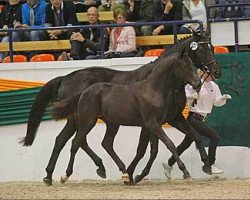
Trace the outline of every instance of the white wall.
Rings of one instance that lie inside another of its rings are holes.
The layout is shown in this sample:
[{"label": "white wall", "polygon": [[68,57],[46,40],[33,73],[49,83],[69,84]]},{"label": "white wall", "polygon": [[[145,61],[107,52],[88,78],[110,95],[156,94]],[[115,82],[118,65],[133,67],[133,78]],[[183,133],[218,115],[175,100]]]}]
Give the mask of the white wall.
[{"label": "white wall", "polygon": [[[11,181],[41,181],[46,174],[45,169],[52,151],[55,139],[65,122],[46,121],[42,123],[34,143],[31,147],[24,147],[18,144],[18,140],[26,134],[26,124],[6,126],[0,126],[0,178],[0,182]],[[221,177],[233,178],[238,177],[250,177],[250,149],[242,147],[219,147],[217,151],[217,165],[226,172]],[[118,154],[127,166],[132,160],[135,154],[139,136],[140,128],[136,127],[121,127],[115,141],[114,148]],[[95,128],[89,133],[88,137],[89,145],[102,159],[107,171],[107,178],[112,179],[117,179],[121,178],[121,174],[113,161],[101,146],[101,142],[104,136],[105,128],[105,124],[97,124]],[[77,154],[74,170],[71,180],[80,180],[88,178],[95,179],[99,179],[95,172],[97,168],[87,155],[80,149]],[[210,177],[201,171],[202,164],[197,150],[193,144],[181,157],[187,168],[194,178],[201,178]],[[162,160],[166,162],[171,155],[165,146],[160,142],[159,152],[148,178],[165,178],[161,164]],[[70,139],[60,156],[54,174],[54,180],[59,180],[61,175],[64,175],[68,163],[71,143]],[[183,134],[177,131],[173,128],[166,128],[165,131],[177,146],[183,138]],[[144,159],[140,162],[135,174],[140,173],[145,165],[149,156],[149,147]],[[182,174],[175,164],[173,174],[173,178],[182,178]]]},{"label": "white wall", "polygon": [[[37,137],[32,147],[23,147],[18,143],[18,139],[26,135],[26,124],[4,126],[0,126],[0,182],[9,181],[18,181],[22,180],[29,181],[41,181],[45,174],[45,169],[49,159],[54,144],[55,138],[66,122],[44,121],[40,126]],[[47,81],[57,76],[66,74],[79,68],[90,66],[102,66],[125,70],[133,69],[154,59],[155,58],[127,58],[125,59],[99,60],[89,61],[54,62],[44,63],[1,64],[0,71],[0,78],[39,81]],[[217,153],[217,165],[225,171],[222,177],[232,178],[239,177],[250,177],[250,149],[243,147],[219,147]],[[140,128],[136,127],[122,127],[119,132],[115,142],[115,149],[127,166],[131,161],[135,154],[139,136]],[[97,154],[102,158],[107,170],[107,177],[111,179],[118,179],[122,176],[117,167],[105,151],[101,146],[101,142],[105,131],[105,124],[97,124],[95,128],[89,133],[88,140],[90,145]],[[95,172],[96,168],[94,164],[86,154],[80,150],[78,151],[73,174],[71,180],[80,180],[88,178],[95,179],[99,179]],[[187,168],[193,177],[198,178],[209,177],[201,171],[202,164],[198,152],[193,145],[181,157]],[[171,154],[161,142],[158,156],[152,168],[149,178],[164,178],[161,162],[167,160]],[[59,180],[60,176],[65,174],[69,156],[71,142],[68,142],[60,156],[54,174],[54,180]],[[173,128],[166,128],[166,132],[177,146],[184,136]],[[135,174],[139,174],[146,163],[149,155],[149,147],[147,153],[139,165]],[[173,174],[173,178],[183,178],[180,170],[175,166]]]}]

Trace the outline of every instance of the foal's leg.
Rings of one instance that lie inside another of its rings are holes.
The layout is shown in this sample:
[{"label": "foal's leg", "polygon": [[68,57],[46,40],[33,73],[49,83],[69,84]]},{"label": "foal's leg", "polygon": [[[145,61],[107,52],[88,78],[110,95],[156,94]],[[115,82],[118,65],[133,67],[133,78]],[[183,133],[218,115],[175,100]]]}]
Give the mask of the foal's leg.
[{"label": "foal's leg", "polygon": [[175,146],[173,142],[171,140],[165,133],[163,129],[159,123],[154,120],[151,120],[144,123],[151,132],[153,134],[164,143],[169,150],[170,150],[174,157],[177,163],[179,168],[183,173],[183,177],[185,178],[189,178],[190,176],[190,175],[186,168],[184,164],[179,157]]},{"label": "foal's leg", "polygon": [[[46,168],[47,175],[43,180],[46,185],[52,185],[52,175],[55,168],[56,163],[60,153],[62,149],[65,145],[68,140],[72,137],[76,130],[76,123],[74,119],[68,119],[68,120],[62,131],[60,133],[56,138],[55,144],[48,164]],[[96,165],[97,167],[98,165],[97,173],[100,177],[104,178],[106,177],[106,173],[105,168],[102,162],[101,158],[99,158],[88,146],[85,150],[86,152],[92,159]]]},{"label": "foal's leg", "polygon": [[146,166],[143,170],[141,174],[136,176],[134,182],[136,183],[140,182],[143,178],[149,174],[150,170],[155,159],[158,153],[158,146],[159,140],[155,136],[151,134],[150,137],[150,143],[151,147],[150,156],[149,160]]},{"label": "foal's leg", "polygon": [[[142,127],[140,135],[139,144],[137,148],[137,152],[135,157],[127,169],[127,172],[129,176],[130,181],[129,184],[132,184],[133,182],[133,174],[136,167],[139,162],[143,157],[145,154],[149,141],[150,132],[146,129]],[[125,181],[124,183],[126,184]]]},{"label": "foal's leg", "polygon": [[52,153],[51,158],[50,156],[49,162],[46,168],[47,175],[43,180],[43,182],[47,185],[52,185],[52,175],[55,168],[56,163],[60,153],[62,149],[65,145],[68,140],[72,137],[75,132],[76,129],[74,120],[68,120],[66,124],[60,133],[56,138],[54,147]]},{"label": "foal's leg", "polygon": [[[208,157],[206,152],[202,141],[202,137],[189,123],[184,117],[185,116],[181,115],[172,122],[170,122],[170,125],[176,128],[180,131],[187,135],[186,136],[182,142],[177,148],[178,155],[180,155],[190,146],[193,141],[195,141],[195,142],[200,154],[201,160],[204,164],[203,169],[204,172],[211,175],[212,174],[211,170],[211,166],[210,166]],[[172,156],[169,160],[168,162],[170,165],[171,166],[174,164],[175,160],[176,159]]]},{"label": "foal's leg", "polygon": [[61,179],[61,183],[65,183],[73,172],[73,167],[75,156],[80,146],[81,147],[85,150],[88,146],[86,138],[87,135],[95,125],[97,120],[98,119],[90,119],[92,120],[86,119],[86,121],[79,125],[79,128],[73,140],[72,139],[72,144],[70,152],[70,158],[66,172],[66,176],[62,176]]},{"label": "foal's leg", "polygon": [[103,147],[111,157],[114,161],[118,167],[119,169],[123,174],[122,178],[124,181],[125,182],[129,182],[129,177],[127,173],[126,167],[125,165],[119,157],[114,150],[113,146],[114,140],[115,137],[119,129],[119,125],[115,125],[108,122],[105,122],[107,127],[104,139],[103,138],[102,145]]}]

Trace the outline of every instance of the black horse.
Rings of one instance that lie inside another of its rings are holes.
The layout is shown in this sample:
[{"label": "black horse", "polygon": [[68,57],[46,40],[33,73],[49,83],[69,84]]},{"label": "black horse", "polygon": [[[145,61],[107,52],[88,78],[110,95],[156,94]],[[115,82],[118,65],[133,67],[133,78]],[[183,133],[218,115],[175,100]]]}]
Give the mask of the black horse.
[{"label": "black horse", "polygon": [[[181,54],[176,53],[166,57],[162,61],[157,63],[153,71],[147,79],[142,81],[127,85],[115,85],[108,83],[95,83],[79,94],[57,102],[52,110],[52,114],[55,119],[74,117],[77,122],[77,131],[72,143],[70,160],[66,171],[66,175],[63,179],[65,182],[73,172],[73,166],[75,155],[80,147],[84,149],[89,147],[86,139],[88,134],[96,124],[97,120],[100,118],[106,123],[107,128],[102,145],[118,166],[123,175],[124,180],[129,182],[127,171],[125,165],[117,155],[113,148],[113,141],[114,137],[118,131],[120,125],[129,126],[140,126],[145,128],[150,136],[152,135],[161,140],[172,153],[180,169],[183,173],[184,178],[191,177],[185,166],[180,159],[174,144],[165,133],[161,125],[166,122],[166,116],[171,115],[172,111],[171,103],[173,99],[173,95],[169,92],[176,84],[180,85],[180,82],[184,86],[184,82],[188,83],[198,90],[201,84],[200,80],[193,68],[193,64],[191,60],[186,54],[184,48]],[[196,143],[199,148],[202,148],[201,141],[195,138]]]},{"label": "black horse", "polygon": [[[146,79],[149,75],[157,62],[161,62],[161,59],[183,48],[188,48],[187,53],[197,68],[208,70],[215,78],[219,78],[221,75],[221,68],[215,60],[213,51],[213,47],[208,41],[207,37],[200,35],[195,35],[185,39],[176,44],[170,49],[169,49],[160,57],[154,62],[145,65],[135,70],[129,71],[120,71],[97,67],[88,68],[76,71],[64,76],[58,77],[46,83],[37,96],[32,106],[28,122],[28,126],[26,135],[21,142],[22,142],[24,146],[28,146],[32,145],[36,135],[37,130],[41,122],[42,117],[49,103],[57,99],[64,99],[85,89],[94,83],[99,82],[110,82],[116,84],[121,84],[125,85]],[[45,184],[52,184],[52,176],[58,156],[68,140],[72,137],[76,130],[76,123],[72,118],[68,118],[67,123],[56,139],[53,151],[47,167],[46,166],[47,175],[44,179]],[[90,149],[85,149],[86,153],[90,156],[98,167],[97,172],[101,177],[106,177],[105,169],[100,158],[97,158],[94,152]],[[144,129],[140,134],[144,135]]]}]

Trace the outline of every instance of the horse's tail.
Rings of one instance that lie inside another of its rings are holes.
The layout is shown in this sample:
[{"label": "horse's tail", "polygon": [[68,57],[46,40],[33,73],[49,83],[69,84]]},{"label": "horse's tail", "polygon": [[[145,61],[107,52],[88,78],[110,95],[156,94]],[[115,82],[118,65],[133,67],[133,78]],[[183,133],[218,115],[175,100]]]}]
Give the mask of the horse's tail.
[{"label": "horse's tail", "polygon": [[45,112],[46,108],[51,101],[57,98],[58,92],[58,90],[63,79],[63,76],[61,76],[53,79],[44,85],[36,97],[32,105],[29,116],[27,125],[27,129],[26,136],[22,138],[21,137],[20,143],[24,146],[31,146],[36,136],[37,131],[40,124],[42,120],[42,118]]},{"label": "horse's tail", "polygon": [[77,106],[78,101],[81,95],[81,93],[78,94],[71,97],[67,98],[55,103],[52,110],[51,109],[51,114],[53,118],[57,120],[66,118],[75,114]]}]

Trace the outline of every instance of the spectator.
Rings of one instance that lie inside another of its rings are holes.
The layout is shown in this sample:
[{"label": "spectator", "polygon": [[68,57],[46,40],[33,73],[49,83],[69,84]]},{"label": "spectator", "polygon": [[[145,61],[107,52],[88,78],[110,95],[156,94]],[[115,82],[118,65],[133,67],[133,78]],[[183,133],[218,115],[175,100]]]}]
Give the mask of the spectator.
[{"label": "spectator", "polygon": [[[204,31],[207,27],[207,16],[206,12],[205,1],[203,0],[185,0],[183,1],[182,18],[184,20],[198,20],[202,21]],[[183,25],[180,30],[180,33],[192,33],[194,30],[195,32],[199,31],[200,27],[200,25],[195,23],[189,23]]]},{"label": "spectator", "polygon": [[[226,5],[228,6],[223,7],[219,7],[219,11],[218,15],[216,19],[230,18],[245,17],[249,16],[249,9],[246,9],[250,7],[246,6],[238,6],[238,3],[249,3],[249,1],[245,0],[219,0],[218,3],[218,5]],[[235,4],[233,5],[227,5],[228,4]]]},{"label": "spectator", "polygon": [[[100,29],[96,28],[90,28],[88,29],[84,29],[79,32],[75,32],[71,35],[70,39],[71,47],[70,56],[69,56],[64,52],[63,51],[62,56],[63,60],[67,60],[74,59],[72,60],[87,59],[91,59],[98,58],[98,50],[99,52],[101,48],[100,33]],[[100,23],[99,20],[99,16],[98,9],[95,7],[90,7],[87,12],[88,22],[89,25],[95,25]],[[107,36],[105,33],[105,40],[107,40]]]},{"label": "spectator", "polygon": [[[44,26],[47,27],[68,26],[77,25],[78,22],[77,19],[74,4],[71,2],[60,0],[50,0],[50,2],[46,7],[46,17]],[[47,30],[46,32],[46,36],[50,39],[69,39],[72,33],[72,30],[60,29],[56,29],[54,30]]]},{"label": "spectator", "polygon": [[[21,0],[9,0],[7,4],[4,7],[1,13],[0,23],[2,29],[15,28],[15,24],[23,22],[22,21],[22,15],[21,11],[22,5],[20,1]],[[0,33],[3,37],[3,38],[1,42],[9,42],[9,39],[8,32],[2,32]],[[0,62],[2,62],[2,61],[6,55],[6,53],[0,53]],[[15,41],[17,40],[16,35],[15,37],[13,33],[13,41]]]},{"label": "spectator", "polygon": [[101,4],[100,3],[99,1],[91,0],[83,0],[85,1],[79,0],[74,0],[71,2],[73,2],[75,7],[76,13],[87,12],[88,8],[92,7],[95,6],[93,7],[97,7]]},{"label": "spectator", "polygon": [[116,11],[118,9],[123,9],[123,10],[125,9],[124,4],[124,0],[101,0],[101,4],[98,8],[98,10],[102,12],[105,11]]},{"label": "spectator", "polygon": [[[124,27],[116,27],[111,31],[110,40],[109,50],[105,53],[105,58],[122,57],[131,57],[136,55],[136,36],[134,28],[131,26],[126,26]],[[122,24],[126,23],[126,12],[122,10],[118,10],[115,14],[115,20],[117,24]]]},{"label": "spectator", "polygon": [[[43,27],[45,22],[45,11],[47,3],[43,0],[27,0],[27,3],[23,4],[22,7],[22,23],[16,23],[16,27],[19,28],[34,28]],[[16,38],[18,38],[18,41],[24,40],[39,41],[43,39],[44,32],[41,30],[35,30],[31,31],[15,32],[15,34],[17,34]]]},{"label": "spectator", "polygon": [[[161,16],[158,21],[167,21],[182,20],[182,5],[180,1],[166,0],[161,0],[162,4],[161,5]],[[165,24],[167,25],[162,25],[158,26],[154,29],[152,34],[155,35],[173,34],[173,25],[171,24]],[[177,31],[178,33],[178,30]]]},{"label": "spectator", "polygon": [[125,9],[126,13],[127,11],[127,21],[132,22],[134,22],[138,20],[139,18],[139,14],[141,2],[141,0],[126,0],[124,1]]},{"label": "spectator", "polygon": [[[141,0],[141,4],[139,14],[138,22],[151,22],[156,21],[159,19],[160,15],[161,4],[161,0]],[[145,36],[148,35],[152,35],[153,27],[151,26],[145,26],[147,25],[139,27],[135,30],[137,30],[137,35],[141,35]]]}]

